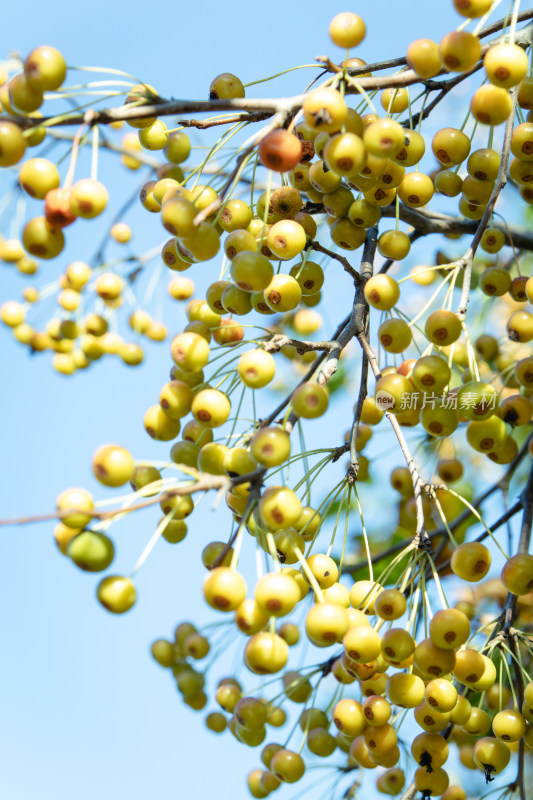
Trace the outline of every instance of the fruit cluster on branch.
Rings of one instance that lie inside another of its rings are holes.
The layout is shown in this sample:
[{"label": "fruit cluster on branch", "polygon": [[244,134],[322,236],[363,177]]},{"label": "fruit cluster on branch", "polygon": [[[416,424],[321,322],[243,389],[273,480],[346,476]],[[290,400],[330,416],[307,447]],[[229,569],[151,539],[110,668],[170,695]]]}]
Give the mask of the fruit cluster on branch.
[{"label": "fruit cluster on branch", "polygon": [[[338,65],[328,55],[306,67],[315,71],[311,83],[297,96],[258,100],[245,97],[247,88],[235,74],[218,74],[209,87],[209,100],[174,100],[122,73],[115,90],[102,90],[93,68],[67,68],[62,54],[48,45],[37,48],[14,70],[0,68],[0,165],[6,180],[2,209],[16,212],[0,239],[0,259],[23,275],[36,276],[42,264],[62,262],[66,239],[85,223],[98,225],[119,189],[98,179],[100,157],[119,158],[127,171],[144,171],[141,190],[122,199],[92,258],[64,264],[49,284],[27,284],[21,301],[5,300],[0,320],[31,353],[51,353],[55,371],[70,376],[110,357],[134,368],[143,362],[147,342],[165,342],[170,332],[170,373],[143,416],[146,435],[170,446],[158,462],[136,460],[125,447],[105,443],[93,456],[93,477],[104,487],[123,490],[112,507],[83,488],[67,488],[57,499],[57,512],[0,524],[56,518],[55,543],[80,570],[102,574],[116,558],[111,526],[133,514],[159,508],[162,515],[131,572],[105,574],[95,588],[99,603],[112,614],[129,612],[137,601],[137,574],[159,540],[178,546],[198,516],[195,508],[206,493],[216,492],[217,515],[228,522],[226,537],[202,541],[205,603],[223,619],[203,627],[184,620],[169,639],[156,639],[150,652],[172,678],[187,705],[205,715],[212,733],[229,733],[246,746],[261,747],[261,765],[247,776],[253,798],[303,779],[309,759],[331,759],[332,786],[346,779],[345,798],[375,779],[378,792],[403,797],[466,799],[462,785],[449,785],[449,746],[456,746],[464,769],[478,769],[490,783],[503,772],[502,790],[525,797],[525,762],[533,749],[533,11],[513,0],[506,17],[486,25],[498,4],[491,0],[453,0],[465,21],[438,42],[416,39],[403,57],[368,64],[351,54],[366,36],[365,21],[347,11],[334,17],[328,33],[343,55]],[[183,330],[173,330],[151,301],[163,273],[169,276],[168,295],[186,308]],[[128,220],[134,207],[166,237],[146,253],[136,251]],[[241,667],[212,687],[205,680],[233,643]],[[256,574],[244,575],[243,547],[256,552]],[[431,256],[418,242],[438,233],[442,250]],[[450,125],[432,128],[435,109],[446,109]],[[80,151],[91,148],[91,174],[82,173]],[[455,98],[461,84],[472,90],[468,109]],[[196,128],[205,144],[193,151],[187,129]],[[69,88],[66,79],[77,69],[85,82]],[[292,732],[271,734],[294,716]],[[85,96],[101,93],[97,103],[85,105]],[[336,329],[322,333],[327,314]]]}]

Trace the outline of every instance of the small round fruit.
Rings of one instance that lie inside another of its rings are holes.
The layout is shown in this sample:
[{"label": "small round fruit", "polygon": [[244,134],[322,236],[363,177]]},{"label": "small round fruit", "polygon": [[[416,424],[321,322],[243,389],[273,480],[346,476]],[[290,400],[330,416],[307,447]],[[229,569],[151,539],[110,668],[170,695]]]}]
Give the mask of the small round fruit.
[{"label": "small round fruit", "polygon": [[305,771],[305,763],[300,755],[288,749],[279,749],[272,757],[270,765],[270,769],[279,780],[285,783],[294,783],[301,779]]},{"label": "small round fruit", "polygon": [[220,566],[209,572],[205,579],[203,589],[204,598],[211,607],[220,611],[227,612],[236,610],[246,597],[246,584],[243,577],[237,572],[229,567],[224,567]]},{"label": "small round fruit", "polygon": [[[27,222],[23,230],[22,236],[22,240],[25,250],[32,255],[42,259],[52,259],[58,256],[63,250],[65,243],[64,235],[62,231],[54,227],[47,221],[46,217],[35,217]],[[0,139],[0,154],[2,145]]]},{"label": "small round fruit", "polygon": [[250,449],[253,456],[259,463],[266,467],[272,467],[281,465],[289,458],[291,450],[290,439],[289,434],[281,428],[273,427],[266,427],[260,429],[254,436],[250,445]]},{"label": "small round fruit", "polygon": [[274,359],[271,354],[260,348],[248,352],[243,354],[239,360],[237,370],[242,381],[245,385],[253,389],[262,388],[270,383],[274,376],[275,372],[275,364]]},{"label": "small round fruit", "polygon": [[523,737],[526,732],[527,727],[527,723],[522,714],[511,709],[505,709],[497,713],[492,720],[492,729],[495,736],[502,741],[507,742],[517,742]]},{"label": "small round fruit", "polygon": [[494,85],[508,89],[518,84],[526,76],[528,69],[528,59],[524,50],[517,45],[509,43],[504,43],[491,46],[484,56],[484,67],[489,81]]},{"label": "small round fruit", "polygon": [[267,236],[267,244],[269,248],[275,255],[284,260],[287,260],[295,257],[304,249],[307,239],[305,231],[301,225],[294,220],[287,219],[276,222],[269,230]]},{"label": "small round fruit", "polygon": [[169,441],[175,438],[179,434],[181,426],[179,419],[171,419],[164,411],[159,404],[149,407],[144,416],[144,426],[147,433],[154,439],[160,441]]},{"label": "small round fruit", "polygon": [[468,582],[476,582],[482,580],[489,571],[491,563],[491,556],[489,551],[481,542],[471,542],[459,545],[453,552],[451,560],[451,569],[457,576]]},{"label": "small round fruit", "polygon": [[505,122],[511,113],[513,106],[511,97],[508,90],[492,84],[488,84],[478,88],[474,93],[471,100],[470,108],[473,115],[477,121],[483,124],[494,126]]},{"label": "small round fruit", "polygon": [[487,737],[482,737],[475,742],[473,752],[473,757],[476,764],[490,779],[493,774],[497,774],[505,769],[510,760],[511,754],[509,747],[503,742],[493,738]]},{"label": "small round fruit", "polygon": [[19,172],[19,182],[24,191],[32,197],[38,199],[44,199],[49,191],[58,188],[60,183],[60,176],[56,166],[49,159],[40,158],[26,160],[22,165]]},{"label": "small round fruit", "polygon": [[73,184],[70,196],[70,209],[75,217],[81,217],[87,219],[93,219],[102,213],[107,205],[108,197],[108,193],[106,187],[100,182],[90,179],[82,179]]},{"label": "small round fruit", "polygon": [[329,88],[319,88],[311,91],[305,95],[302,106],[305,122],[311,130],[331,132],[339,130],[342,126],[347,116],[347,108],[343,97],[337,90]]},{"label": "small round fruit", "polygon": [[398,284],[395,280],[386,274],[380,274],[372,277],[366,282],[364,290],[365,297],[370,305],[379,310],[386,311],[392,309],[399,299],[400,291]]},{"label": "small round fruit", "polygon": [[249,251],[245,250],[236,254],[232,260],[230,270],[231,276],[238,287],[247,292],[258,292],[266,290],[272,280],[274,272],[271,262],[262,253]]},{"label": "small round fruit", "polygon": [[286,642],[278,635],[263,631],[253,635],[249,639],[245,647],[244,660],[246,665],[253,673],[262,675],[267,674],[274,674],[280,671],[285,667],[288,657],[288,647]]},{"label": "small round fruit", "polygon": [[329,28],[329,34],[331,39],[334,44],[344,49],[349,49],[357,46],[362,42],[366,34],[366,26],[362,18],[358,15],[352,12],[343,12],[336,15],[331,21]]},{"label": "small round fruit", "polygon": [[501,575],[504,585],[510,593],[519,596],[528,594],[533,588],[533,555],[526,553],[520,553],[508,559],[503,567]]},{"label": "small round fruit", "polygon": [[231,410],[231,405],[229,399],[224,393],[214,389],[204,389],[196,394],[192,401],[191,410],[195,419],[204,426],[210,428],[215,428],[224,424],[228,418]]},{"label": "small round fruit", "polygon": [[442,64],[438,44],[432,40],[428,39],[419,39],[412,42],[407,49],[406,57],[409,67],[415,71],[420,78],[426,79],[431,78],[438,74],[442,68]]},{"label": "small round fruit", "polygon": [[264,298],[269,308],[274,311],[283,312],[290,311],[297,307],[302,297],[302,291],[298,282],[292,276],[279,273],[273,277],[269,284],[264,291]]},{"label": "small round fruit", "polygon": [[479,39],[476,35],[463,31],[453,31],[444,36],[439,45],[441,59],[444,65],[449,71],[460,72],[466,71],[473,67],[479,60],[481,56],[481,44]]},{"label": "small round fruit", "polygon": [[130,453],[125,449],[116,445],[104,445],[95,452],[92,463],[93,473],[99,482],[106,486],[113,487],[122,486],[131,480],[134,470],[134,462]]},{"label": "small round fruit", "polygon": [[306,382],[297,387],[291,395],[291,402],[295,413],[300,417],[307,419],[313,419],[323,415],[327,409],[329,401],[329,395],[326,388],[316,383]]},{"label": "small round fruit", "polygon": [[468,156],[470,152],[471,142],[467,135],[455,128],[443,128],[436,133],[432,141],[432,149],[435,156],[442,165],[449,166],[453,166],[462,163]]},{"label": "small round fruit", "polygon": [[261,162],[267,168],[277,172],[287,172],[294,168],[301,160],[303,151],[301,142],[298,137],[284,129],[277,129],[269,133],[261,140],[258,151]]},{"label": "small round fruit", "polygon": [[67,65],[60,51],[50,46],[43,45],[34,49],[26,58],[24,64],[24,72],[29,83],[33,87],[42,91],[53,91],[59,88],[65,80],[67,69]]},{"label": "small round fruit", "polygon": [[209,86],[209,100],[224,99],[245,98],[245,89],[240,79],[232,73],[222,73],[215,77]]},{"label": "small round fruit", "polygon": [[72,488],[64,491],[57,497],[56,507],[59,512],[70,512],[67,514],[61,513],[61,520],[63,524],[70,528],[77,529],[82,529],[92,520],[92,514],[83,513],[94,509],[94,504],[91,494],[86,490],[82,488]]},{"label": "small round fruit", "polygon": [[131,579],[121,576],[107,576],[100,581],[97,588],[97,599],[104,608],[112,613],[119,614],[125,613],[134,605],[136,598],[136,591]]},{"label": "small round fruit", "polygon": [[457,340],[461,334],[462,329],[460,321],[454,312],[443,309],[441,309],[431,313],[426,321],[425,332],[427,339],[434,344],[442,346],[451,344]]},{"label": "small round fruit", "polygon": [[93,531],[83,531],[71,541],[67,550],[67,554],[76,565],[84,571],[91,572],[99,572],[105,570],[111,563],[114,557],[114,547],[112,541],[104,534]]}]

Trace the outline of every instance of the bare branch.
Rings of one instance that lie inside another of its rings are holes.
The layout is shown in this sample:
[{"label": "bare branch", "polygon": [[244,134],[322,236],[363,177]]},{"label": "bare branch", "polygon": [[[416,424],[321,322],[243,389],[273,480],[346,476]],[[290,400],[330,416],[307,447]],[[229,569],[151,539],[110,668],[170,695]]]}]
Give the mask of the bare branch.
[{"label": "bare branch", "polygon": [[308,246],[310,248],[326,255],[342,264],[344,269],[353,279],[357,286],[361,279],[360,275],[350,263],[347,258],[336,252],[328,248],[316,241],[311,241]]},{"label": "bare branch", "polygon": [[271,353],[278,352],[285,346],[289,346],[294,347],[299,354],[302,355],[307,352],[314,351],[324,351],[328,352],[337,348],[337,343],[335,340],[327,341],[304,341],[293,339],[283,334],[275,334],[272,338],[267,341],[264,346],[264,350]]}]

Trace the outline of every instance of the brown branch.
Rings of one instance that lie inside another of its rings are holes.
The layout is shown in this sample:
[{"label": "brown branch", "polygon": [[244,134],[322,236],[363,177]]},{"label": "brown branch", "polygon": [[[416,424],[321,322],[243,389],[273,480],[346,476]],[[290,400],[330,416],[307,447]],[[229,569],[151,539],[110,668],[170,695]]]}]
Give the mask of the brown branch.
[{"label": "brown branch", "polygon": [[230,173],[225,183],[218,193],[215,199],[205,208],[200,211],[196,216],[194,220],[194,225],[198,226],[221,207],[225,197],[237,177],[243,163],[252,152],[260,141],[270,132],[274,129],[283,125],[287,115],[279,111],[270,123],[258,132],[251,143],[240,153],[236,160],[235,167]]},{"label": "brown branch", "polygon": [[295,348],[299,355],[312,351],[324,351],[328,352],[336,348],[337,344],[335,340],[325,341],[304,341],[293,339],[283,334],[275,334],[264,344],[263,349],[267,352],[273,353],[278,352],[285,346],[290,346]]},{"label": "brown branch", "polygon": [[[36,125],[50,127],[87,124],[91,125],[104,124],[138,118],[157,117],[193,113],[202,113],[222,111],[239,111],[245,113],[244,122],[247,118],[246,112],[253,115],[260,114],[264,118],[279,113],[290,116],[302,107],[303,94],[287,98],[239,98],[208,100],[182,100],[159,98],[152,98],[152,102],[144,104],[128,103],[116,108],[95,110],[90,109],[84,113],[75,113],[69,116],[49,116],[40,118],[37,123],[35,118],[22,115],[0,115],[0,121],[12,121],[24,129],[32,128]],[[361,77],[358,83],[365,89],[371,90],[388,86],[399,86],[417,82],[426,83],[429,91],[435,89],[435,83],[421,81],[411,70],[405,70],[399,74],[383,77]],[[452,88],[474,71],[482,66],[481,62],[469,72],[462,73],[450,80],[443,83],[438,96],[424,111],[422,115],[413,115],[411,124],[416,125],[420,118],[424,119]],[[405,59],[399,58],[363,66],[349,70],[348,74],[355,77],[369,71],[375,71],[405,64]],[[480,39],[508,26],[508,17],[488,26],[479,33]],[[526,26],[520,31],[516,33],[515,42],[523,46],[529,44],[531,37],[530,26]],[[533,18],[533,10],[528,10],[517,16],[519,21]],[[483,52],[498,40],[493,40],[481,50]]]},{"label": "brown branch", "polygon": [[[286,407],[289,403],[292,395],[292,391],[278,405],[271,414],[260,421],[260,428],[269,426]],[[326,358],[327,352],[323,351],[315,360],[309,369],[297,385],[298,387],[311,379],[317,368],[324,360]],[[340,334],[348,323],[350,318],[348,316],[339,324],[332,337],[334,341]]]},{"label": "brown branch", "polygon": [[0,519],[0,526],[19,525],[65,518],[74,514],[83,514],[95,519],[108,519],[118,515],[128,513],[146,508],[174,497],[189,495],[198,492],[213,490],[228,490],[233,486],[251,479],[251,476],[240,476],[234,479],[221,475],[212,475],[208,473],[198,473],[196,480],[184,486],[165,491],[148,500],[128,507],[104,511],[80,509],[66,509],[47,514],[6,519]]},{"label": "brown branch", "polygon": [[347,258],[336,252],[313,240],[308,245],[309,248],[326,255],[342,264],[344,269],[353,279],[356,285],[360,283],[361,279],[360,275],[349,262]]},{"label": "brown branch", "polygon": [[353,480],[357,480],[359,464],[356,443],[360,425],[360,420],[364,401],[368,393],[368,360],[365,353],[362,354],[360,383],[357,403],[355,409],[354,416],[349,440],[347,447],[350,453],[350,466],[347,474]]},{"label": "brown branch", "polygon": [[[483,28],[478,35],[479,39],[485,38],[502,29],[509,26],[511,17],[507,16],[506,17],[488,25]],[[517,23],[528,20],[533,18],[533,9],[528,9],[517,14]],[[515,40],[516,42],[518,39],[518,34]]]},{"label": "brown branch", "polygon": [[[372,277],[374,269],[374,263],[377,246],[378,228],[375,226],[368,230],[360,270],[360,281],[357,286],[353,309],[354,335],[358,338],[361,334],[368,338],[369,328],[369,307],[364,292],[367,281]],[[356,443],[364,401],[368,391],[368,369],[369,361],[364,351],[362,355],[360,384],[358,398],[355,410],[349,442],[350,458],[350,466],[347,472],[347,479],[352,482],[357,480],[359,465],[356,447]]]},{"label": "brown branch", "polygon": [[255,477],[250,481],[251,485],[245,510],[237,528],[211,566],[210,569],[214,569],[222,564],[225,558],[230,551],[237,538],[242,525],[247,523],[259,499],[264,478],[267,472],[267,468],[259,468],[255,473]]},{"label": "brown branch", "polygon": [[[400,202],[399,207],[399,215],[401,220],[415,228],[420,236],[435,234],[475,234],[478,228],[478,222],[437,212],[426,208],[414,209]],[[495,223],[494,227],[501,231],[505,237],[506,244],[513,245],[518,249],[533,251],[533,235],[525,229],[512,228]],[[396,214],[395,206],[391,205],[381,209],[381,217],[394,218]]]},{"label": "brown branch", "polygon": [[155,116],[159,117],[179,114],[215,112],[228,110],[254,113],[259,112],[269,116],[279,113],[286,114],[294,113],[302,106],[303,94],[292,97],[284,98],[242,98],[207,100],[167,100],[163,99],[142,105],[126,104],[110,109],[90,110],[82,114],[74,114],[66,117],[62,114],[60,118],[56,115],[39,118],[36,123],[36,118],[20,115],[0,115],[0,121],[13,121],[23,129],[35,127],[36,125],[49,127],[86,124],[92,125],[137,119]]},{"label": "brown branch", "polygon": [[254,122],[266,119],[271,115],[267,112],[249,112],[230,117],[226,117],[216,120],[180,119],[176,120],[178,124],[184,127],[193,127],[202,130],[211,128],[217,126],[232,124],[242,121]]},{"label": "brown branch", "polygon": [[232,477],[199,472],[189,484],[162,492],[146,501],[128,507],[104,511],[81,509],[76,508],[59,510],[53,513],[15,518],[0,519],[0,526],[21,525],[65,518],[74,514],[83,514],[95,519],[105,519],[143,509],[177,496],[183,496],[212,490],[227,491],[234,487],[248,482],[252,483],[263,477],[264,471],[261,467],[253,472]]},{"label": "brown branch", "polygon": [[[369,72],[373,72],[391,68],[405,66],[407,62],[405,56],[391,59],[360,66],[356,67],[348,67],[347,72],[350,76],[355,77]],[[342,64],[338,65],[331,61],[328,56],[319,56],[314,59],[325,66],[326,71],[336,73],[342,71]]]}]

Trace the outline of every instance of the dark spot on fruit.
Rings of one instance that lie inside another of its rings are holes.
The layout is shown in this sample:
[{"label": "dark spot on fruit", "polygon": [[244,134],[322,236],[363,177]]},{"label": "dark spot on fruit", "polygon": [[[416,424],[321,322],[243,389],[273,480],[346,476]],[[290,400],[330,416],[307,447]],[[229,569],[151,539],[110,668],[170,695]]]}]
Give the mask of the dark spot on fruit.
[{"label": "dark spot on fruit", "polygon": [[454,55],[453,54],[449,54],[444,58],[444,62],[447,67],[451,69],[457,68],[460,64],[460,62],[458,58]]},{"label": "dark spot on fruit", "polygon": [[340,169],[345,172],[349,172],[353,167],[353,158],[345,157],[338,160],[337,164]]},{"label": "dark spot on fruit", "polygon": [[265,157],[265,161],[267,165],[273,168],[276,168],[282,164],[282,158],[278,155],[270,151]]},{"label": "dark spot on fruit", "polygon": [[495,75],[497,79],[501,81],[505,81],[509,78],[510,72],[508,68],[503,66],[499,66],[495,71]]}]

